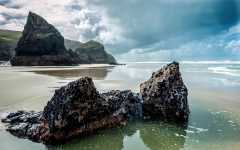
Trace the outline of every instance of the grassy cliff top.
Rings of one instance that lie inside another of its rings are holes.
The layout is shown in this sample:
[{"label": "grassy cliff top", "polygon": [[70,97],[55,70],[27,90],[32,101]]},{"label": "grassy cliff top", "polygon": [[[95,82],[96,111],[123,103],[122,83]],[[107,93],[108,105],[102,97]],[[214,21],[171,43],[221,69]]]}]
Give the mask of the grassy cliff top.
[{"label": "grassy cliff top", "polygon": [[16,43],[20,37],[22,33],[23,32],[17,31],[4,30],[0,29],[0,43],[3,42],[12,43]]}]

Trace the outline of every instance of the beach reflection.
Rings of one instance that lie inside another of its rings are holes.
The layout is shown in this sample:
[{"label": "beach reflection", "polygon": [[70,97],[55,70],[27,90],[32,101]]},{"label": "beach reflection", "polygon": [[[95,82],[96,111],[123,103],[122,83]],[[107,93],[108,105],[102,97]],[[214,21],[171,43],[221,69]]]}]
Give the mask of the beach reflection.
[{"label": "beach reflection", "polygon": [[89,137],[83,138],[78,139],[63,145],[59,146],[47,146],[47,149],[52,150],[71,150],[75,149],[82,150],[125,150],[133,149],[142,150],[155,150],[164,149],[179,150],[184,147],[186,133],[184,127],[180,127],[174,124],[170,124],[155,122],[142,122],[136,121],[138,122],[132,121],[127,126],[123,127],[101,131],[97,134]]},{"label": "beach reflection", "polygon": [[87,76],[91,77],[96,80],[101,80],[105,79],[109,71],[110,73],[113,68],[113,66],[109,67],[100,67],[82,68],[65,69],[51,70],[38,70],[30,71],[38,74],[51,76],[63,78],[75,78],[80,77]]},{"label": "beach reflection", "polygon": [[145,123],[140,129],[140,134],[141,138],[147,147],[151,150],[168,149],[175,150],[179,150],[183,148],[184,146],[186,134],[185,128],[175,125],[170,124],[158,123],[153,124]]}]

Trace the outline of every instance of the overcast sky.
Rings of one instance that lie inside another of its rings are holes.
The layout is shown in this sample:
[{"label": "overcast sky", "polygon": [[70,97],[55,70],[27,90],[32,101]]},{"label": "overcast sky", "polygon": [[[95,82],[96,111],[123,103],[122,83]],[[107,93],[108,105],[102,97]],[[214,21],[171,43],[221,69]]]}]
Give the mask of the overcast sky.
[{"label": "overcast sky", "polygon": [[107,50],[117,55],[118,59],[129,60],[146,60],[150,59],[155,60],[172,59],[193,58],[197,56],[208,59],[212,59],[209,57],[230,58],[236,59],[239,56],[240,26],[238,25],[240,13],[240,0],[150,0],[152,1],[143,0],[56,0],[0,0],[0,29],[22,30],[26,21],[26,16],[30,10],[44,17],[50,23],[56,26],[64,36],[64,37],[84,42],[91,39],[97,40],[102,42],[106,45]]}]

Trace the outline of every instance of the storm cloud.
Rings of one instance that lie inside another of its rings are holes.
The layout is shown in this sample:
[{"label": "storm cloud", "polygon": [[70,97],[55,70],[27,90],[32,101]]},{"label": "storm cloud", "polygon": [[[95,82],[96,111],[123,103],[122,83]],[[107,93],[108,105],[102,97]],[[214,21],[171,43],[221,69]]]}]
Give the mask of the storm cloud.
[{"label": "storm cloud", "polygon": [[[91,39],[97,40],[103,42],[109,51],[117,55],[120,60],[143,60],[155,59],[153,60],[192,58],[199,55],[207,59],[208,56],[225,57],[239,56],[239,52],[236,48],[240,45],[238,33],[240,10],[240,1],[236,0],[153,0],[149,1],[143,0],[123,0],[119,1],[115,0],[60,0],[56,2],[55,0],[2,0],[0,3],[0,28],[15,30],[22,30],[29,10],[41,15],[58,28],[65,37],[85,42]],[[230,38],[233,34],[235,38]],[[220,43],[223,41],[228,43]]]}]

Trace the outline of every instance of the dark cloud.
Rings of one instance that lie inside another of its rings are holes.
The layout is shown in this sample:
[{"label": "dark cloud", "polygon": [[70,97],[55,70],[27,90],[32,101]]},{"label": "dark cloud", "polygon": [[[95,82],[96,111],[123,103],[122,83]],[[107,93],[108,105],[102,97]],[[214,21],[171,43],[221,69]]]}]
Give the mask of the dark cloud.
[{"label": "dark cloud", "polygon": [[[151,2],[144,0],[121,0],[121,2],[103,0],[95,2],[95,5],[101,5],[107,9],[109,14],[112,18],[118,18],[120,21],[120,25],[125,31],[125,37],[134,41],[129,47],[125,47],[125,51],[133,48],[145,47],[164,40],[164,44],[159,44],[160,48],[176,47],[183,42],[204,38],[210,35],[220,33],[220,32],[228,29],[237,23],[239,19],[239,7],[240,1],[236,0],[180,0],[182,1],[174,0],[152,0]],[[119,47],[114,51],[120,53],[124,51],[119,51]],[[171,43],[165,43],[169,41]]]},{"label": "dark cloud", "polygon": [[10,0],[1,0],[0,3],[0,5],[4,6],[8,8],[19,9],[23,6],[19,4],[11,3],[14,1]]},{"label": "dark cloud", "polygon": [[4,25],[8,23],[5,21],[0,21],[0,25]]},{"label": "dark cloud", "polygon": [[14,20],[12,19],[17,20],[24,20],[26,17],[27,16],[22,14],[18,14],[12,13],[14,14],[8,13],[0,13],[6,20],[6,21],[10,20]]},{"label": "dark cloud", "polygon": [[1,0],[0,3],[0,5],[4,6],[9,3],[10,3],[10,0]]},{"label": "dark cloud", "polygon": [[234,25],[237,23],[238,23],[239,19],[240,12],[239,8],[240,10],[240,1],[236,0],[221,0],[222,2],[217,5],[219,11],[216,12],[219,17],[219,22],[222,26],[227,27]]},{"label": "dark cloud", "polygon": [[70,8],[74,10],[81,10],[81,6],[78,4],[73,4],[69,6],[71,7]]},{"label": "dark cloud", "polygon": [[69,5],[65,6],[67,10],[72,11],[78,11],[82,9],[82,7],[77,0],[73,0]]},{"label": "dark cloud", "polygon": [[[190,53],[190,49],[194,49],[194,45],[198,45],[194,53],[195,56],[199,56],[198,51],[205,48],[204,55],[209,51],[209,55],[215,55],[221,57],[227,56],[227,50],[222,46],[228,43],[220,43],[224,40],[217,36],[218,41],[212,40],[204,40],[227,31],[235,26],[239,23],[240,9],[240,0],[153,0],[149,1],[145,0],[73,0],[68,1],[62,0],[57,1],[53,0],[40,0],[36,1],[20,0],[0,0],[0,5],[4,6],[4,9],[0,10],[1,24],[9,23],[1,27],[5,28],[12,27],[13,29],[21,24],[23,28],[28,9],[29,10],[35,11],[47,19],[59,29],[65,37],[81,41],[93,39],[102,41],[106,46],[106,49],[116,54],[127,54],[123,57],[129,57],[129,55],[142,54],[140,58],[144,58],[148,52],[149,58],[153,57],[159,57],[163,55],[171,56],[175,55]],[[228,50],[234,49],[235,52],[240,43],[236,37],[231,43]],[[222,51],[217,54],[218,50]],[[224,38],[229,37],[224,35]],[[211,44],[215,42],[218,44]],[[235,33],[239,35],[240,33]]]}]

